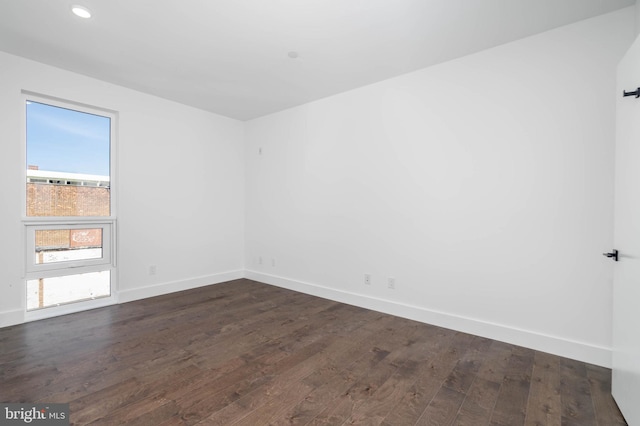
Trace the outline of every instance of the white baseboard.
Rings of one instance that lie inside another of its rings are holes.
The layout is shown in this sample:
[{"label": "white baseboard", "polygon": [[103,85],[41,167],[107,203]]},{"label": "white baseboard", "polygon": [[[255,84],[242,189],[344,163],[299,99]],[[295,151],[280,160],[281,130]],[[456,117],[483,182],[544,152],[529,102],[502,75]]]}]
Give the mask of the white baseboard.
[{"label": "white baseboard", "polygon": [[272,285],[332,300],[381,312],[417,321],[525,347],[605,367],[611,369],[611,348],[567,339],[561,337],[544,334],[514,327],[432,310],[417,306],[377,298],[366,295],[343,291],[318,285],[248,270],[244,272],[246,278]]},{"label": "white baseboard", "polygon": [[192,278],[190,279],[156,284],[151,286],[142,287],[129,290],[120,290],[118,293],[118,303],[123,303],[171,293],[191,289],[238,279],[244,278],[244,270],[235,270],[216,274]]},{"label": "white baseboard", "polygon": [[16,310],[0,312],[0,328],[20,324],[25,321],[25,311],[21,310]]},{"label": "white baseboard", "polygon": [[[121,290],[118,294],[118,304],[238,279],[245,278],[280,287],[405,318],[513,344],[605,367],[611,369],[611,348],[540,333],[501,324],[494,323],[411,305],[340,290],[309,283],[249,270],[236,270],[217,274],[170,282],[129,290]],[[25,315],[22,310],[0,311],[0,328],[25,323]]]},{"label": "white baseboard", "polygon": [[[115,303],[124,303],[132,301],[171,293],[224,282],[244,278],[244,270],[237,270],[176,281],[156,284],[151,286],[119,291]],[[41,318],[36,315],[28,319],[23,309],[16,310],[0,312],[0,328],[24,323],[29,320]],[[72,308],[68,313],[75,312]],[[42,318],[47,318],[46,314]]]}]

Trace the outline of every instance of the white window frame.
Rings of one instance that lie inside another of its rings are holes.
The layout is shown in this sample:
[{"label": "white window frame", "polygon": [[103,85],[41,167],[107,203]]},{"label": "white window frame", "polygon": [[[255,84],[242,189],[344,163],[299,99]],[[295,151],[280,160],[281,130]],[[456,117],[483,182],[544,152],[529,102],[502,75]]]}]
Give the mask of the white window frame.
[{"label": "white window frame", "polygon": [[[79,268],[102,265],[111,265],[112,251],[111,247],[112,233],[112,224],[109,222],[89,222],[81,224],[67,225],[57,223],[49,224],[26,224],[26,272],[40,274],[45,271],[54,271],[62,269]],[[102,254],[101,258],[73,260],[39,264],[35,262],[36,244],[36,231],[57,230],[75,230],[77,229],[101,229],[102,233]]]},{"label": "white window frame", "polygon": [[[118,302],[117,287],[117,229],[116,225],[117,197],[117,145],[118,113],[115,111],[23,90],[20,103],[22,135],[22,211],[24,264],[23,273],[24,292],[22,304],[26,322],[111,305]],[[58,217],[48,216],[41,217],[27,216],[27,163],[26,107],[28,100],[53,106],[110,118],[110,216],[62,216]],[[34,279],[73,275],[110,270],[110,296],[92,300],[80,301],[63,305],[27,311],[26,294],[26,282]],[[86,229],[89,228],[102,228],[103,258],[97,259],[39,264],[35,264],[33,256],[35,240],[35,230],[44,229]]]}]

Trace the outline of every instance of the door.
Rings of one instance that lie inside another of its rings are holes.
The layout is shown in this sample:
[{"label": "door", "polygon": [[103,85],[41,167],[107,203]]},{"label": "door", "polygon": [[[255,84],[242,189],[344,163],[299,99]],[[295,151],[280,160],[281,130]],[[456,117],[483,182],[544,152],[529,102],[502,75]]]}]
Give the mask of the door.
[{"label": "door", "polygon": [[632,46],[618,66],[618,73],[616,159],[614,246],[620,253],[619,261],[615,264],[613,292],[613,360],[612,393],[626,420],[632,426],[640,425],[640,98],[622,96],[623,90],[634,91],[640,86],[640,36]]}]

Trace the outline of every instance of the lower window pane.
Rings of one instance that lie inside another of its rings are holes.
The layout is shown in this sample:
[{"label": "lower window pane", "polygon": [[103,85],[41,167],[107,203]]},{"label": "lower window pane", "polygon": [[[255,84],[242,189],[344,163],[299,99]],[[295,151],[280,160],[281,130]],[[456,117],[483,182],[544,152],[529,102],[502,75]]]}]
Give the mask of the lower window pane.
[{"label": "lower window pane", "polygon": [[29,311],[77,302],[95,299],[110,296],[110,270],[104,271],[37,279],[27,281],[27,311]]}]

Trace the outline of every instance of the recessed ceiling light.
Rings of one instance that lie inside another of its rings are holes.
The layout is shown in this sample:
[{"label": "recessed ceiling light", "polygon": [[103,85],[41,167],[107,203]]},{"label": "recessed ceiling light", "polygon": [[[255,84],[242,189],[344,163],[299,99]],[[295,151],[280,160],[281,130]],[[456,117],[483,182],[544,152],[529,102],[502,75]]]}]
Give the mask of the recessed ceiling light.
[{"label": "recessed ceiling light", "polygon": [[288,51],[288,57],[292,59],[294,59],[298,58],[299,55],[298,52],[294,51],[290,51],[289,53]]},{"label": "recessed ceiling light", "polygon": [[73,5],[71,9],[74,14],[79,17],[87,19],[91,17],[91,12],[86,8],[82,6],[77,5]]}]

